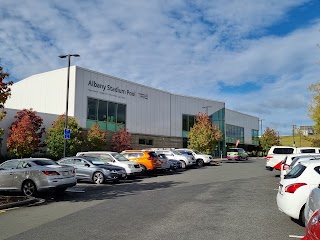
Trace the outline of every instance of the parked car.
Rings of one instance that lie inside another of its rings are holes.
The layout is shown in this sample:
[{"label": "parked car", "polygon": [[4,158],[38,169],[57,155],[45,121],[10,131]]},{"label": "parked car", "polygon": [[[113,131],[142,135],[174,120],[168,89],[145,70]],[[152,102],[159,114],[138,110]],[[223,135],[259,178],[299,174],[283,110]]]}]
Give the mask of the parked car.
[{"label": "parked car", "polygon": [[160,170],[161,168],[161,164],[160,160],[158,156],[154,151],[146,150],[126,150],[120,153],[122,154],[122,155],[131,161],[133,161],[139,164],[145,173],[147,171]]},{"label": "parked car", "polygon": [[304,208],[307,201],[309,195],[311,191],[319,185],[320,179],[320,160],[310,160],[301,162],[294,167],[280,182],[277,197],[277,204],[280,211],[295,219],[299,220],[303,223],[305,222],[304,217]]},{"label": "parked car", "polygon": [[161,163],[161,169],[165,171],[167,171],[171,169],[171,166],[168,158],[163,154],[158,154],[159,159]]},{"label": "parked car", "polygon": [[286,156],[286,155],[298,153],[320,153],[320,148],[312,147],[299,147],[299,148],[288,146],[272,146],[269,150],[266,159],[266,169],[271,171],[275,169],[280,171],[281,169],[282,162]]},{"label": "parked car", "polygon": [[102,151],[91,151],[89,152],[79,152],[75,155],[78,156],[90,156],[97,157],[104,161],[104,162],[115,166],[122,167],[125,169],[127,176],[133,176],[141,174],[142,170],[142,169],[139,164],[130,161],[122,155],[116,152]]},{"label": "parked car", "polygon": [[57,192],[63,192],[69,187],[75,186],[77,182],[75,174],[75,168],[68,166],[62,166],[58,165],[55,161],[49,159],[43,158],[23,158],[21,159],[14,159],[6,161],[0,165],[0,191],[17,191],[22,193],[27,196],[34,196],[38,192],[43,191],[47,191],[51,189],[55,190]]},{"label": "parked car", "polygon": [[76,156],[74,157],[68,157],[60,159],[60,160],[56,162],[60,165],[65,165],[74,167],[76,170],[76,176],[78,180],[85,180],[92,181],[97,184],[101,184],[107,181],[117,182],[121,179],[125,179],[127,175],[125,169],[121,167],[107,164],[99,158],[90,156]]},{"label": "parked car", "polygon": [[306,225],[306,235],[300,240],[319,240],[320,238],[320,210],[318,209],[310,218],[310,219]]},{"label": "parked car", "polygon": [[305,223],[307,224],[309,220],[310,220],[312,215],[319,209],[320,209],[320,185],[318,185],[318,187],[313,189],[310,194],[306,202],[306,204],[304,210],[304,215]]},{"label": "parked car", "polygon": [[317,156],[320,157],[320,154],[315,153],[311,154],[307,153],[301,153],[297,154],[290,154],[285,157],[281,164],[281,168],[280,179],[283,179],[284,175],[286,175],[293,167],[296,161],[306,159],[304,160],[309,160],[309,159],[317,157]]},{"label": "parked car", "polygon": [[177,151],[181,153],[186,155],[190,155],[192,156],[196,159],[196,163],[198,166],[202,166],[206,164],[209,164],[214,161],[214,160],[211,155],[201,153],[198,151],[190,149],[184,148],[180,148],[182,149],[174,149]]},{"label": "parked car", "polygon": [[161,160],[166,159],[168,161],[170,169],[171,170],[175,171],[182,168],[181,162],[177,160],[166,158],[168,157],[164,154],[158,154],[158,155]]},{"label": "parked car", "polygon": [[171,149],[161,148],[163,149],[158,148],[158,149],[154,151],[158,154],[164,154],[170,159],[172,159],[180,161],[183,169],[190,166],[196,165],[196,161],[194,157],[190,155],[186,155],[182,154],[178,151]]},{"label": "parked car", "polygon": [[229,148],[227,152],[227,160],[248,160],[248,153],[242,148]]}]

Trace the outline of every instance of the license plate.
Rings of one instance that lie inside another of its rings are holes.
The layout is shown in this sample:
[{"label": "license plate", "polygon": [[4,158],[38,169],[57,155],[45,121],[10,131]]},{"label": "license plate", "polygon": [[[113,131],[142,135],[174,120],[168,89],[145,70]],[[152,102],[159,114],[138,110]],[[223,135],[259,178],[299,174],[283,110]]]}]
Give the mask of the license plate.
[{"label": "license plate", "polygon": [[62,173],[63,176],[68,176],[69,175],[69,171],[65,171],[63,172]]}]

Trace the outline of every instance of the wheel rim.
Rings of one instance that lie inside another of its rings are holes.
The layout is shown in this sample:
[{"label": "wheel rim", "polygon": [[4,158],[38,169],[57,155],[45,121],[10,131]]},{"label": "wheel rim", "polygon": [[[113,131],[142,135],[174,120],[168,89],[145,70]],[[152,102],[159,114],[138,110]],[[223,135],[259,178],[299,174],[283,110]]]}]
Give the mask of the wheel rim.
[{"label": "wheel rim", "polygon": [[181,162],[183,170],[185,167],[186,169],[186,163],[183,161]]},{"label": "wheel rim", "polygon": [[98,172],[99,173],[95,173],[93,179],[96,184],[100,184],[103,183],[104,179],[104,178],[103,174]]},{"label": "wheel rim", "polygon": [[29,182],[24,183],[23,187],[23,191],[24,195],[29,196],[35,195],[34,194],[36,190],[36,187],[35,186],[32,182],[28,181]]}]

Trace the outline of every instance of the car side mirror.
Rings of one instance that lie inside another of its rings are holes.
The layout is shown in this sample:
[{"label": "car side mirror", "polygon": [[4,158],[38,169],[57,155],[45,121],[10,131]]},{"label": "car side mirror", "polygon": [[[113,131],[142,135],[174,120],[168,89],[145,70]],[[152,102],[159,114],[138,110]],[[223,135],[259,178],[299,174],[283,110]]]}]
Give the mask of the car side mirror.
[{"label": "car side mirror", "polygon": [[86,164],[83,166],[90,167],[90,165],[86,163]]}]

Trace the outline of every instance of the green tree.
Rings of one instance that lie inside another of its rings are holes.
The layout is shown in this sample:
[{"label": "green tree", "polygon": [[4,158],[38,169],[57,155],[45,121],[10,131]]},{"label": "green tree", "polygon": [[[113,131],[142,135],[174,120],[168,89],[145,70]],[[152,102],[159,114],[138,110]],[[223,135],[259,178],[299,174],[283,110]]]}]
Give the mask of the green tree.
[{"label": "green tree", "polygon": [[196,117],[196,121],[195,125],[191,128],[189,134],[188,133],[189,143],[188,148],[196,150],[207,154],[211,154],[214,148],[222,137],[222,133],[221,133],[216,125],[212,126],[211,122],[207,114],[205,113],[199,113]]},{"label": "green tree", "polygon": [[35,152],[38,150],[39,144],[39,137],[35,130],[31,117],[28,115],[24,115],[21,119],[11,126],[12,127],[8,130],[9,135],[7,139],[7,145],[8,153],[15,156],[20,157],[25,157],[30,156]]},{"label": "green tree", "polygon": [[125,150],[130,149],[131,145],[131,135],[128,131],[127,133],[127,129],[123,128],[122,128],[115,132],[116,133],[112,136],[113,146],[113,150],[119,152],[119,153]]},{"label": "green tree", "polygon": [[[9,73],[3,72],[3,68],[4,67],[0,66],[0,121],[2,121],[6,115],[6,113],[4,110],[4,105],[6,101],[11,95],[11,90],[10,86],[14,83],[11,81],[6,82],[5,79],[9,77]],[[2,136],[4,132],[4,129],[0,128],[0,136]]]},{"label": "green tree", "polygon": [[318,83],[310,85],[308,89],[308,90],[312,92],[312,98],[311,103],[309,107],[309,114],[308,114],[311,119],[315,123],[314,125],[314,129],[316,133],[316,135],[311,138],[307,136],[307,140],[311,142],[313,147],[320,147],[320,135],[319,137],[320,129],[320,82],[318,82]]},{"label": "green tree", "polygon": [[104,150],[106,146],[107,142],[106,137],[106,131],[100,130],[100,128],[98,124],[93,124],[91,127],[91,128],[88,133],[86,141],[87,141],[87,144],[90,150]]},{"label": "green tree", "polygon": [[[60,158],[63,156],[64,146],[64,133],[65,115],[60,115],[57,120],[53,122],[52,126],[48,130],[47,134],[47,138],[45,142],[47,146],[47,150],[50,155],[55,158]],[[82,135],[82,131],[79,125],[74,117],[68,117],[68,129],[70,129],[71,133],[70,139],[67,139],[66,156],[70,156],[74,155],[81,150],[82,145],[83,141]]]},{"label": "green tree", "polygon": [[280,145],[280,141],[276,131],[275,130],[270,128],[266,128],[265,132],[264,133],[261,137],[260,140],[260,144],[263,150],[263,152],[268,152],[271,146],[278,145],[278,146]]}]

